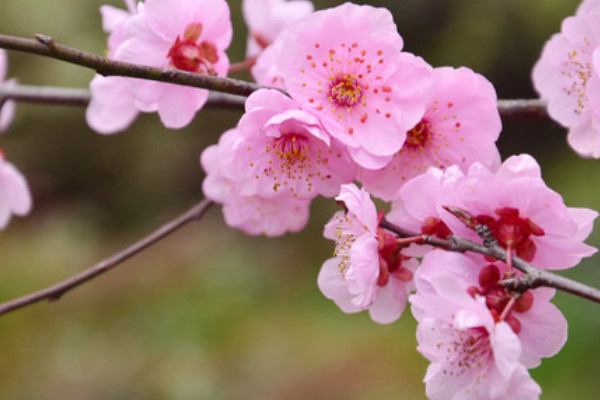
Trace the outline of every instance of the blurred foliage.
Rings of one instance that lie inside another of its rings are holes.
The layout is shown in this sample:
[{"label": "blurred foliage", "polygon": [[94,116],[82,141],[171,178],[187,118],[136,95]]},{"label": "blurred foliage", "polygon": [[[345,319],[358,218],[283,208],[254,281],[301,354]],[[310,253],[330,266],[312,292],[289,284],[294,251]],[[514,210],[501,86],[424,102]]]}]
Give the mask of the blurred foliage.
[{"label": "blurred foliage", "polygon": [[[408,314],[391,326],[374,325],[366,315],[345,315],[319,293],[314,281],[321,264],[330,255],[334,246],[321,238],[322,226],[336,208],[330,201],[317,200],[309,227],[300,234],[274,239],[248,237],[226,228],[216,206],[205,219],[180,231],[114,271],[73,292],[54,305],[42,304],[0,318],[0,399],[8,399],[372,399],[423,399],[426,361],[415,351],[414,321]],[[142,115],[128,132],[108,137],[95,134],[85,125],[84,110],[64,107],[20,104],[16,121],[0,143],[9,157],[27,176],[35,196],[35,210],[29,218],[14,220],[9,229],[0,233],[0,292],[5,300],[38,289],[72,274],[115,252],[200,199],[202,173],[197,163],[200,151],[236,122],[240,113],[222,110],[204,110],[189,127],[176,132],[164,129],[155,115]],[[425,0],[375,1],[369,3],[390,8],[408,49],[435,65],[467,66],[487,76],[495,84],[500,98],[533,97],[529,73],[546,39],[559,29],[561,19],[574,12],[577,0]],[[550,121],[508,121],[499,144],[504,156],[528,151],[540,161],[547,184],[562,194],[569,205],[600,209],[600,191],[590,180],[590,172],[598,170],[598,161],[580,159],[565,145],[565,131]],[[543,399],[596,399],[600,386],[595,367],[599,347],[600,313],[597,305],[559,293],[556,302],[569,320],[571,338],[561,353],[531,373],[544,389]],[[101,54],[105,46],[98,10],[101,0],[2,0],[0,7],[0,32],[29,37],[36,33],[48,34],[65,44]],[[10,52],[10,75],[27,84],[86,87],[93,72],[50,59]],[[235,62],[243,58],[246,32],[238,1],[230,1],[235,34],[229,57]],[[600,287],[598,256],[564,274]],[[336,1],[317,1],[318,9],[340,4]],[[600,236],[596,232],[589,242],[598,247]]]}]

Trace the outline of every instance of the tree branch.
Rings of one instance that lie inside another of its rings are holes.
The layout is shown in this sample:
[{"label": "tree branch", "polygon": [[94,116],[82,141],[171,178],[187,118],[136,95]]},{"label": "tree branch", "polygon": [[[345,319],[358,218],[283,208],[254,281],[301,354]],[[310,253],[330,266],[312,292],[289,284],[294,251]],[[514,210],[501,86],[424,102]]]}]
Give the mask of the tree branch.
[{"label": "tree branch", "polygon": [[[12,100],[22,102],[49,104],[80,106],[86,107],[89,103],[91,96],[90,91],[86,89],[23,85],[17,84],[0,84],[0,101]],[[244,106],[246,97],[242,96],[216,92],[211,92],[204,107],[212,107],[225,108],[239,110],[244,110]]]},{"label": "tree branch", "polygon": [[[600,290],[570,279],[536,267],[517,256],[512,257],[513,266],[527,275],[521,277],[508,279],[501,282],[507,289],[522,293],[527,290],[542,286],[554,288],[595,302],[600,303]],[[470,251],[491,257],[498,260],[506,262],[506,250],[500,246],[494,241],[486,245],[476,243],[452,234],[447,240],[428,235],[422,235],[400,227],[383,218],[380,224],[381,227],[402,237],[414,237],[421,236],[423,239],[422,243],[449,250],[459,252]],[[480,235],[485,236],[485,228]]]},{"label": "tree branch", "polygon": [[123,262],[172,233],[178,229],[191,222],[200,219],[207,210],[214,203],[205,199],[193,207],[183,214],[160,227],[150,234],[130,246],[72,277],[44,289],[5,303],[0,303],[0,315],[6,314],[44,300],[53,301],[59,300],[63,295],[72,290],[106,272],[114,268]]},{"label": "tree branch", "polygon": [[[255,91],[264,87],[255,83],[228,78],[211,76],[174,69],[166,69],[139,65],[117,61],[82,51],[57,43],[50,37],[42,35],[36,35],[37,40],[28,39],[7,35],[0,35],[0,48],[35,54],[57,59],[92,69],[104,76],[122,76],[173,83],[183,85],[207,89],[218,92],[226,93],[243,96],[248,96]],[[508,119],[537,118],[547,118],[546,103],[538,99],[512,99],[498,101],[498,107],[501,117]],[[225,102],[224,106],[237,108],[240,104]],[[241,62],[240,66],[247,67],[246,62]],[[69,104],[65,99],[65,103],[54,102],[58,104]]]},{"label": "tree branch", "polygon": [[92,69],[103,76],[122,76],[145,79],[178,84],[201,88],[232,94],[246,96],[262,87],[255,83],[214,76],[205,75],[176,69],[151,67],[112,60],[108,58],[85,52],[57,43],[50,37],[37,34],[35,40],[6,35],[0,35],[0,48],[13,50],[50,57]]},{"label": "tree branch", "polygon": [[509,99],[507,100],[498,100],[498,109],[502,118],[509,119],[544,119],[549,117],[547,111],[547,104],[545,101],[538,99]]}]

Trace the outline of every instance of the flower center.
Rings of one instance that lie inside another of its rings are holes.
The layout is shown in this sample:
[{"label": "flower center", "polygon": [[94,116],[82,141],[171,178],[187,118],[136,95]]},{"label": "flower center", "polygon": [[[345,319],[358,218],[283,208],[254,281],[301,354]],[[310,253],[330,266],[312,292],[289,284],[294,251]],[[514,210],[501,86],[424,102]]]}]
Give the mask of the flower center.
[{"label": "flower center", "polygon": [[494,211],[500,218],[496,218],[486,215],[481,215],[477,217],[478,220],[489,227],[501,246],[516,250],[517,255],[527,261],[531,261],[535,255],[536,249],[535,243],[530,239],[530,235],[541,236],[545,234],[544,230],[528,218],[524,219],[519,216],[519,210],[514,208],[504,207]]},{"label": "flower center", "polygon": [[340,107],[351,107],[362,101],[364,90],[356,76],[351,74],[339,74],[331,79],[332,81],[330,87],[329,99]]},{"label": "flower center", "polygon": [[479,295],[485,297],[487,307],[496,322],[499,322],[502,318],[511,328],[517,335],[521,329],[521,324],[515,316],[513,312],[520,313],[527,311],[532,307],[534,299],[531,291],[525,291],[514,303],[509,303],[514,295],[511,293],[499,283],[501,279],[505,279],[512,276],[508,274],[501,275],[500,271],[496,265],[490,264],[482,269],[479,274],[479,287],[475,286],[468,287],[467,292],[472,296]]},{"label": "flower center", "polygon": [[404,145],[405,148],[413,149],[414,150],[421,149],[428,143],[431,138],[433,134],[431,128],[431,124],[427,120],[423,119],[417,125],[407,132],[407,136]]},{"label": "flower center", "polygon": [[218,75],[214,69],[214,65],[219,59],[216,46],[212,43],[207,41],[197,42],[202,32],[202,24],[198,23],[196,24],[189,24],[186,28],[183,36],[183,40],[178,36],[175,42],[168,52],[167,57],[170,58],[172,66],[181,70],[198,73],[203,73],[211,75]]},{"label": "flower center", "polygon": [[378,248],[379,258],[379,274],[377,284],[381,287],[386,286],[389,281],[390,275],[392,275],[397,279],[404,282],[408,282],[413,279],[413,275],[412,271],[402,266],[402,262],[411,258],[401,254],[401,250],[403,247],[398,244],[395,236],[379,227],[378,232],[379,250]]},{"label": "flower center", "polygon": [[274,150],[280,159],[290,162],[291,161],[302,161],[306,159],[309,148],[308,141],[306,137],[300,134],[290,133],[292,134],[287,134],[275,140],[274,145]]}]

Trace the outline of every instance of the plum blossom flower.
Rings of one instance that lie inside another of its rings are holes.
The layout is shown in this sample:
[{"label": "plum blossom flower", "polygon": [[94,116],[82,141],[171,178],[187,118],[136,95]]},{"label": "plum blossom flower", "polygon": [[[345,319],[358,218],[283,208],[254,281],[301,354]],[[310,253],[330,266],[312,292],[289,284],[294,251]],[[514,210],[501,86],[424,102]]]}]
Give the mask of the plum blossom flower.
[{"label": "plum blossom flower", "polygon": [[[135,101],[129,79],[121,77],[107,77],[97,74],[90,83],[91,97],[90,103],[86,111],[86,119],[89,126],[97,132],[103,134],[112,134],[126,129],[137,118],[139,111]],[[126,34],[131,17],[137,14],[139,10],[143,10],[143,2],[136,6],[133,0],[126,0],[127,10],[120,9],[112,6],[106,5],[101,6],[100,10],[102,17],[104,32],[109,33],[107,57],[114,58],[116,50],[127,37]]]},{"label": "plum blossom flower", "polygon": [[235,129],[225,132],[222,136],[218,145],[208,146],[201,155],[201,164],[207,175],[203,183],[203,190],[207,198],[215,202],[223,205],[223,211],[226,223],[230,226],[241,230],[248,234],[253,235],[279,236],[287,232],[296,232],[304,228],[308,220],[310,201],[289,196],[282,196],[272,199],[267,199],[257,195],[243,196],[235,185],[221,173],[222,165],[230,162],[233,155],[232,147],[237,139],[238,135]]},{"label": "plum blossom flower", "polygon": [[267,198],[277,197],[283,194],[297,198],[311,199],[320,194],[329,197],[335,196],[338,192],[341,184],[351,182],[355,175],[355,167],[344,147],[326,133],[315,116],[299,109],[291,99],[277,90],[261,90],[252,94],[246,101],[246,113],[238,124],[239,137],[234,147],[230,165],[221,169],[226,177],[234,182],[242,195],[257,195]]},{"label": "plum blossom flower", "polygon": [[0,229],[4,229],[8,224],[12,215],[24,216],[30,212],[32,202],[30,192],[26,181],[22,174],[9,162],[5,160],[4,153],[0,147]]},{"label": "plum blossom flower", "polygon": [[443,169],[456,164],[465,172],[472,163],[477,161],[492,169],[496,169],[500,164],[500,156],[495,144],[501,130],[501,122],[497,107],[497,97],[492,84],[482,76],[467,68],[458,68],[442,67],[433,70],[434,80],[434,96],[427,106],[425,114],[417,124],[408,131],[406,141],[387,166],[378,170],[362,169],[359,174],[359,179],[370,193],[388,201],[395,195],[400,186],[416,175],[422,174],[431,166]]},{"label": "plum blossom flower", "polygon": [[[576,265],[583,258],[594,254],[597,250],[583,242],[591,232],[594,220],[599,214],[591,209],[567,207],[559,194],[547,187],[541,176],[540,167],[532,156],[524,154],[508,158],[495,173],[477,163],[473,164],[466,175],[455,182],[453,191],[461,203],[456,205],[475,216],[478,220],[489,227],[501,246],[515,252],[520,257],[543,269],[565,269]],[[451,214],[446,213],[442,218],[451,231],[461,236],[477,239],[477,235]]]},{"label": "plum blossom flower", "polygon": [[[15,101],[5,101],[0,107],[0,134],[4,132],[8,127],[11,123],[14,117],[16,109]],[[8,68],[8,63],[6,51],[0,48],[0,85],[12,86],[16,83],[15,80],[10,80],[3,82],[6,77]]]},{"label": "plum blossom flower", "polygon": [[561,196],[547,187],[542,178],[539,165],[530,155],[510,156],[495,173],[478,163],[474,163],[465,174],[456,167],[449,168],[446,172],[433,168],[427,173],[414,178],[402,187],[395,198],[388,219],[396,224],[428,234],[446,238],[451,233],[477,241],[479,237],[456,217],[443,209],[444,206],[453,206],[464,210],[489,227],[501,246],[539,267],[547,269],[565,269],[575,265],[583,258],[595,253],[596,249],[583,243],[590,233],[598,213],[590,209],[566,207]]},{"label": "plum blossom flower", "polygon": [[525,366],[520,361],[522,354],[522,344],[512,326],[501,318],[496,318],[489,308],[486,297],[469,290],[464,277],[480,269],[471,270],[472,262],[464,255],[437,250],[426,255],[415,277],[417,293],[409,298],[413,313],[418,322],[417,333],[418,349],[430,362],[425,378],[427,396],[432,400],[445,399],[456,400],[469,398],[483,400],[538,399],[541,389],[530,377]]},{"label": "plum blossom flower", "polygon": [[361,166],[372,169],[384,167],[402,147],[408,131],[419,122],[431,97],[433,81],[431,67],[421,59],[402,51],[403,41],[397,31],[391,13],[386,9],[347,3],[335,8],[315,12],[292,27],[280,36],[282,50],[278,62],[278,69],[283,77],[285,88],[301,107],[317,115],[329,133],[347,146],[352,157]]},{"label": "plum blossom flower", "polygon": [[[212,75],[225,76],[230,65],[225,51],[231,42],[232,30],[228,6],[225,0],[146,0],[144,9],[131,18],[125,40],[120,44],[115,52],[115,59],[128,62],[164,68],[173,68],[190,72]],[[208,90],[152,81],[130,80],[136,105],[147,110],[156,110],[165,126],[171,128],[180,128],[190,123],[195,114],[205,103],[208,97]]]},{"label": "plum blossom flower", "polygon": [[583,2],[576,15],[563,20],[561,32],[552,36],[545,46],[541,56],[533,70],[533,82],[542,99],[548,100],[548,111],[551,117],[569,129],[568,142],[576,152],[585,157],[600,158],[600,4],[596,1]]},{"label": "plum blossom flower", "polygon": [[359,189],[353,184],[342,185],[337,201],[344,202],[347,212],[337,212],[325,227],[324,236],[337,242],[334,257],[324,262],[318,277],[318,284],[325,297],[332,299],[345,313],[354,313],[368,309],[372,320],[381,323],[391,323],[401,316],[405,308],[407,296],[413,288],[412,278],[419,262],[403,255],[394,237],[378,227],[378,218],[375,207],[368,194],[364,189]]},{"label": "plum blossom flower", "polygon": [[304,18],[312,13],[314,9],[313,5],[310,1],[302,0],[243,0],[242,5],[243,14],[249,31],[247,46],[247,58],[256,57],[275,40],[282,30],[295,22]]}]

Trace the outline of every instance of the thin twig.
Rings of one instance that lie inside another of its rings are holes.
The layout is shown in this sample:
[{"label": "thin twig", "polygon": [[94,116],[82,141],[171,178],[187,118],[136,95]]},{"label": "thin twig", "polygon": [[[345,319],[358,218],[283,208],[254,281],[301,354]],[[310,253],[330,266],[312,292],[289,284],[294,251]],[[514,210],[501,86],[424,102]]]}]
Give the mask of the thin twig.
[{"label": "thin twig", "polygon": [[[228,78],[211,76],[174,69],[166,69],[139,65],[117,61],[89,53],[57,43],[50,37],[42,35],[36,35],[37,40],[35,40],[0,34],[0,48],[35,54],[57,59],[92,69],[105,76],[122,76],[166,82],[208,89],[214,91],[244,96],[248,96],[255,91],[263,87],[255,83]],[[508,119],[531,118],[547,118],[546,102],[538,99],[512,99],[498,101],[498,107],[501,117]],[[243,62],[239,66],[246,68],[248,63]]]},{"label": "thin twig", "polygon": [[214,76],[205,75],[176,69],[145,66],[112,60],[108,58],[85,52],[57,43],[50,37],[38,34],[35,40],[6,35],[0,35],[0,48],[2,48],[40,55],[61,60],[92,69],[104,76],[124,76],[172,83],[207,89],[225,93],[247,96],[262,87],[255,83]]},{"label": "thin twig", "polygon": [[[505,280],[501,282],[507,289],[522,293],[528,289],[544,286],[553,288],[579,296],[595,302],[600,303],[600,290],[570,279],[536,267],[517,256],[512,256],[512,266],[527,274],[519,278],[513,278]],[[506,250],[495,242],[490,243],[489,246],[479,244],[452,234],[447,240],[436,237],[427,235],[422,235],[423,241],[422,243],[449,250],[459,252],[464,252],[468,251],[477,253],[491,257],[498,260],[506,262]],[[383,218],[380,224],[381,227],[390,231],[401,237],[412,237],[419,236],[420,234],[400,227]]]},{"label": "thin twig", "polygon": [[13,100],[23,102],[79,106],[87,106],[90,100],[90,93],[87,89],[65,88],[41,86],[35,86],[8,84],[0,84],[0,99],[9,100]]},{"label": "thin twig", "polygon": [[114,268],[128,259],[172,233],[190,222],[200,219],[206,211],[213,203],[208,200],[203,200],[183,214],[165,224],[150,234],[130,246],[72,277],[44,289],[35,292],[17,299],[0,304],[0,315],[6,314],[44,300],[53,301],[59,300],[63,295],[72,290],[102,274]]},{"label": "thin twig", "polygon": [[[64,105],[81,106],[86,107],[89,103],[91,96],[90,91],[86,89],[23,85],[17,84],[0,84],[0,100],[12,100],[22,102],[50,104],[53,105]],[[212,107],[225,108],[239,110],[244,110],[244,106],[246,97],[242,96],[216,92],[210,93],[205,107]]]},{"label": "thin twig", "polygon": [[509,99],[507,100],[498,100],[498,109],[502,118],[507,119],[543,119],[548,118],[547,108],[547,104],[545,101],[538,99]]}]

